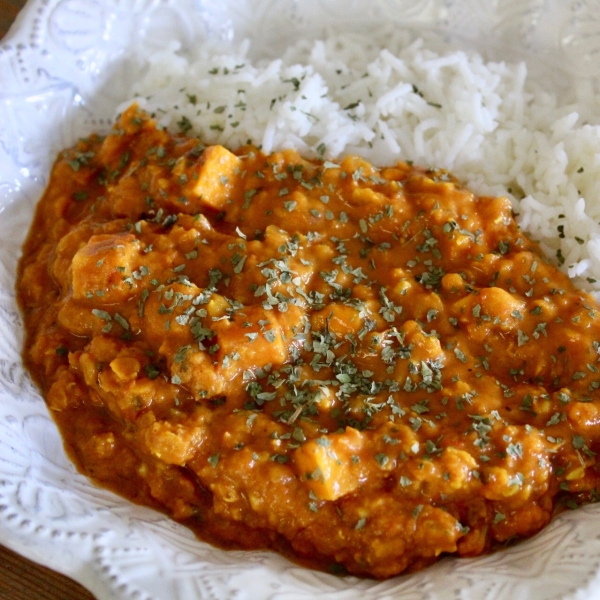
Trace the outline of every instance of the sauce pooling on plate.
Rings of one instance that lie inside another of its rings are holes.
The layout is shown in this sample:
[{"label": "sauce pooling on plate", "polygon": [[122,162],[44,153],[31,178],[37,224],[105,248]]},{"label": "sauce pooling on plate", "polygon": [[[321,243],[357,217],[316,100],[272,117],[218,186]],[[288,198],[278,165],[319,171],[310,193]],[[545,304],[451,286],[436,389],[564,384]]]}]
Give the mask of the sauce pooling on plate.
[{"label": "sauce pooling on plate", "polygon": [[474,556],[544,528],[558,507],[596,500],[600,412],[600,309],[592,297],[575,287],[516,226],[508,199],[476,197],[445,172],[419,169],[404,163],[379,169],[352,155],[338,163],[304,159],[292,150],[266,156],[250,145],[233,152],[219,146],[204,147],[197,138],[170,135],[134,106],[125,112],[108,137],[92,136],[60,154],[25,245],[17,286],[27,332],[25,361],[42,390],[71,457],[83,474],[134,501],[160,509],[192,528],[201,538],[223,547],[275,549],[313,567],[382,578],[427,565],[445,553]]}]

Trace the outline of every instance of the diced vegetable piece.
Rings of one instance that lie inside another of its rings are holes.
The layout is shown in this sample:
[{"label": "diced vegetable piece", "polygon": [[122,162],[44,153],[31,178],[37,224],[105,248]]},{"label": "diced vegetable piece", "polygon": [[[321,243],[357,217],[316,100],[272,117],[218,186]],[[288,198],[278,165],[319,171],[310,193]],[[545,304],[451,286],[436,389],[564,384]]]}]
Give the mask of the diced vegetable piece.
[{"label": "diced vegetable piece", "polygon": [[198,171],[198,177],[193,191],[199,198],[202,205],[218,210],[223,210],[231,194],[231,189],[241,160],[222,146],[217,145],[208,147],[202,154],[201,165]]},{"label": "diced vegetable piece", "polygon": [[72,275],[73,297],[78,300],[93,299],[94,303],[111,303],[122,302],[131,296],[135,290],[135,284],[131,274],[136,268],[136,260],[139,255],[138,244],[135,237],[131,234],[102,234],[94,236],[75,254],[72,264]]},{"label": "diced vegetable piece", "polygon": [[328,500],[334,500],[354,491],[360,483],[358,470],[352,457],[358,455],[363,445],[363,435],[355,429],[348,427],[344,433],[323,436],[303,444],[294,454],[294,461],[297,471],[306,481],[308,486],[319,499]]},{"label": "diced vegetable piece", "polygon": [[244,308],[230,320],[220,320],[215,322],[212,327],[216,333],[219,347],[219,361],[222,365],[224,356],[235,356],[234,367],[236,371],[254,368],[268,364],[279,365],[283,364],[288,358],[288,351],[293,338],[292,328],[299,322],[303,311],[292,304],[284,314],[277,311],[268,311],[257,305]]}]

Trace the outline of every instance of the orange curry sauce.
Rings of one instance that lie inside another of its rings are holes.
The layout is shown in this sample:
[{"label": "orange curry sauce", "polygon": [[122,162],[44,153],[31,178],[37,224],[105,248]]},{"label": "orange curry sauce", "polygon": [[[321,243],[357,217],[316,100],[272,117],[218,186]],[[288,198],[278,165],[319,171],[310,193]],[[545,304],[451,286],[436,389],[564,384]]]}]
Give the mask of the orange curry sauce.
[{"label": "orange curry sauce", "polygon": [[414,168],[404,163],[380,170],[352,155],[338,163],[304,159],[291,150],[266,156],[252,146],[233,153],[219,146],[204,147],[197,138],[168,134],[134,106],[126,111],[108,137],[91,136],[59,155],[24,249],[17,286],[27,332],[25,358],[78,468],[92,479],[134,501],[158,508],[192,528],[201,538],[224,547],[274,548],[312,566],[383,578],[426,565],[445,553],[476,555],[545,527],[558,505],[572,506],[596,499],[598,441],[600,437],[600,307],[542,256],[538,247],[517,228],[507,198],[477,198],[444,172]]}]

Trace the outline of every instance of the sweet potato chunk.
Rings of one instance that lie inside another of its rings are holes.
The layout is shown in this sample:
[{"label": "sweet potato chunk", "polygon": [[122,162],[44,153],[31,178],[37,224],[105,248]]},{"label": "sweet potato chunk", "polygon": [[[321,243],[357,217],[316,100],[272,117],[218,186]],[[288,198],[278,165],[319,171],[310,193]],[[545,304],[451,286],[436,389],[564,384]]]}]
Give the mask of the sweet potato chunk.
[{"label": "sweet potato chunk", "polygon": [[194,193],[198,196],[201,205],[218,210],[224,210],[231,194],[231,189],[240,163],[240,159],[223,147],[217,145],[208,147],[202,154],[198,177],[193,189]]},{"label": "sweet potato chunk", "polygon": [[288,350],[292,342],[292,329],[298,322],[303,311],[295,306],[290,306],[287,312],[267,311],[260,306],[254,305],[243,309],[230,320],[219,320],[212,325],[218,339],[220,363],[227,356],[234,357],[234,368],[238,371],[254,368],[268,364],[281,365],[288,359]]},{"label": "sweet potato chunk", "polygon": [[139,244],[133,234],[103,234],[94,236],[75,254],[72,264],[72,275],[73,297],[78,300],[93,299],[95,303],[107,304],[121,302],[132,296],[135,290],[135,285],[132,279],[132,274],[137,266],[136,261],[139,255]]},{"label": "sweet potato chunk", "polygon": [[348,427],[343,434],[334,434],[317,438],[302,445],[294,454],[294,461],[297,471],[306,481],[308,486],[317,497],[324,500],[335,500],[353,491],[359,486],[360,482],[357,468],[353,467],[354,463],[353,456],[357,456],[363,445],[363,437],[360,432],[355,429]]}]

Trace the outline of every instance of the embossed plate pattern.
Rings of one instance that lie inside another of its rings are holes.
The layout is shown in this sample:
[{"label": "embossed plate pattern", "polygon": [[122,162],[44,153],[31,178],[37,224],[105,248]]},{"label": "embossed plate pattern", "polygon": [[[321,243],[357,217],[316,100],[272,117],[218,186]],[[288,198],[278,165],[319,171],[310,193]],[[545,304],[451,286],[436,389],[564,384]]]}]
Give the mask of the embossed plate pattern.
[{"label": "embossed plate pattern", "polygon": [[504,552],[472,560],[446,559],[424,572],[380,582],[335,577],[302,569],[271,553],[222,552],[195,540],[189,532],[152,511],[137,507],[89,484],[65,458],[60,438],[20,359],[22,327],[13,292],[19,250],[55,153],[92,129],[105,129],[146,56],[170,39],[179,39],[185,47],[211,37],[236,40],[253,37],[252,56],[274,57],[293,40],[323,36],[327,29],[373,31],[382,23],[412,28],[438,48],[471,48],[494,60],[526,60],[533,75],[550,89],[574,101],[578,89],[598,87],[596,73],[600,51],[600,2],[596,0],[505,0],[487,3],[480,0],[172,0],[31,0],[0,48],[0,346],[0,540],[17,551],[79,580],[101,600],[194,600],[199,598],[293,600],[323,596],[336,600],[401,598],[408,600],[590,599],[600,597],[600,505],[562,515],[538,536]]}]

